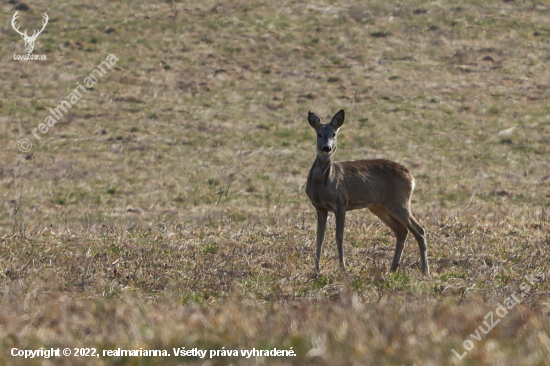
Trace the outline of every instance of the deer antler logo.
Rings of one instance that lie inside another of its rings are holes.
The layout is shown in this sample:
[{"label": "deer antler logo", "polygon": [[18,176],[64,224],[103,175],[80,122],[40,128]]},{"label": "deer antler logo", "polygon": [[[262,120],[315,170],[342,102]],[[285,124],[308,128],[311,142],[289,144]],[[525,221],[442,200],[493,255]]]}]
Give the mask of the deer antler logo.
[{"label": "deer antler logo", "polygon": [[43,26],[41,30],[37,32],[35,29],[32,36],[28,36],[26,33],[27,29],[23,33],[19,31],[19,27],[16,28],[16,20],[18,17],[18,12],[17,10],[12,19],[12,26],[15,31],[20,34],[23,39],[25,43],[25,48],[26,50],[29,54],[33,52],[35,42],[39,34],[43,31],[47,24],[49,19],[47,14],[45,13],[44,17]]}]

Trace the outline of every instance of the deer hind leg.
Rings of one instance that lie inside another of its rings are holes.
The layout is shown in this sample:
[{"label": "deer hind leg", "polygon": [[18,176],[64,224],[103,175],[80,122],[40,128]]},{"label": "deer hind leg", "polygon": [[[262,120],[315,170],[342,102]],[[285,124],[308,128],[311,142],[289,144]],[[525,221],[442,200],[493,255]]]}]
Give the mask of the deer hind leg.
[{"label": "deer hind leg", "polygon": [[408,234],[408,231],[406,227],[402,225],[399,221],[392,217],[386,209],[382,206],[373,206],[369,208],[371,212],[377,216],[382,221],[391,229],[396,237],[396,247],[390,271],[394,272],[397,270],[404,247],[405,242]]},{"label": "deer hind leg", "polygon": [[413,235],[418,243],[421,257],[422,267],[422,272],[427,275],[429,272],[429,268],[427,256],[427,244],[425,238],[425,233],[423,229],[412,215],[407,207],[401,207],[397,208],[388,208],[391,216],[398,221],[408,229]]},{"label": "deer hind leg", "polygon": [[425,275],[429,274],[429,266],[427,256],[427,244],[425,238],[425,233],[422,227],[418,223],[414,217],[410,213],[409,219],[414,230],[415,231],[411,230],[417,241],[418,242],[421,256],[422,266],[422,270]]}]

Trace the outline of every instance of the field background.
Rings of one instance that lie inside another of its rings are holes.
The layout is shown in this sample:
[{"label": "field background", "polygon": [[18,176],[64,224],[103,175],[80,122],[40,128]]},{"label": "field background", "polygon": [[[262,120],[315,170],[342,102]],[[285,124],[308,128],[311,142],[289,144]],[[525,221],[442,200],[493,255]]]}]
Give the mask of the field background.
[{"label": "field background", "polygon": [[[1,1],[0,50],[0,197],[0,363],[4,365],[216,365],[259,364],[290,365],[448,365],[548,365],[550,355],[549,271],[550,233],[547,210],[550,199],[550,5],[545,1],[313,1],[123,1],[65,2],[36,0],[28,3]],[[368,211],[353,211],[347,217],[344,244],[349,271],[339,271],[334,236],[334,217],[330,217],[320,273],[313,272],[316,217],[304,191],[307,174],[315,156],[315,135],[306,120],[309,109],[326,121],[341,108],[347,110],[336,159],[386,158],[405,164],[417,178],[412,210],[427,233],[431,277],[421,276],[417,244],[409,236],[398,273],[389,273],[395,237]],[[296,358],[106,358],[91,359],[72,357],[27,360],[9,355],[12,347],[23,349],[92,347],[102,349],[222,349],[294,349]],[[110,53],[120,60],[39,142],[30,132]],[[497,305],[517,290],[525,274],[537,282],[481,342],[469,337]],[[34,54],[47,54],[47,61],[15,62],[12,54],[24,54],[24,43],[9,23],[16,9],[21,9],[18,24],[30,30],[39,27],[44,11],[51,20],[36,42]],[[465,339],[473,340],[474,349],[460,362],[450,350],[462,353]],[[28,154],[17,150],[17,142],[26,136],[35,145]]]}]

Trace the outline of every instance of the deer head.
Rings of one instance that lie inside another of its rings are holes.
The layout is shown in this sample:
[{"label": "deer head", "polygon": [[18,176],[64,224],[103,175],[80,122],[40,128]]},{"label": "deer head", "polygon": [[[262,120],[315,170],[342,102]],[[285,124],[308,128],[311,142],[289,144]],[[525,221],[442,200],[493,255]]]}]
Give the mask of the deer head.
[{"label": "deer head", "polygon": [[25,48],[27,53],[32,53],[34,46],[34,44],[38,36],[44,29],[48,22],[48,17],[46,13],[45,14],[43,18],[44,18],[43,25],[42,29],[40,31],[34,30],[32,36],[28,36],[26,33],[27,29],[23,33],[19,31],[19,27],[16,28],[16,20],[18,17],[18,12],[17,10],[12,19],[12,26],[15,31],[20,34],[25,43]]},{"label": "deer head", "polygon": [[336,150],[337,146],[337,132],[344,122],[345,114],[344,110],[340,110],[332,119],[330,123],[326,124],[322,124],[320,118],[310,111],[308,114],[308,120],[311,126],[316,130],[318,138],[317,141],[317,152],[319,156],[330,158]]}]

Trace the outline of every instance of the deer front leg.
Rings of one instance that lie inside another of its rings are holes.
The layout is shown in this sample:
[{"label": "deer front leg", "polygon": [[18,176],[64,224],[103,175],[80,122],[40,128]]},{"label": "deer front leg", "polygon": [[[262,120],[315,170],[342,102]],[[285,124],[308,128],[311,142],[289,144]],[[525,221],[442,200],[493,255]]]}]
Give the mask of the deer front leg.
[{"label": "deer front leg", "polygon": [[344,254],[343,247],[344,226],[346,213],[346,208],[342,206],[337,208],[335,213],[336,221],[336,240],[339,256],[339,260],[341,268],[345,270]]},{"label": "deer front leg", "polygon": [[322,243],[323,243],[325,232],[328,213],[327,211],[323,211],[317,210],[317,238],[316,259],[315,264],[317,272],[319,270],[320,260]]}]

